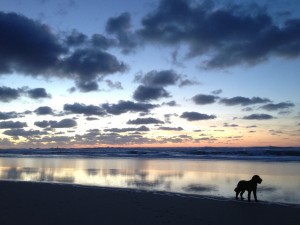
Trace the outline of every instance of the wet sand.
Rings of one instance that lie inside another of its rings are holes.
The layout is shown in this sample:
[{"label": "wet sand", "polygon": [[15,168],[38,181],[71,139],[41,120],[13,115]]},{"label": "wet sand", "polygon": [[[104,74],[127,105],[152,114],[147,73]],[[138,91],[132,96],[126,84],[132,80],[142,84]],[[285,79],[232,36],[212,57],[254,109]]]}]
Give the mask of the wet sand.
[{"label": "wet sand", "polygon": [[0,181],[0,225],[23,225],[27,224],[34,225],[87,225],[91,224],[116,225],[165,225],[170,224],[175,225],[179,224],[186,225],[194,224],[201,225],[224,225],[229,224],[240,225],[280,225],[285,224],[294,225],[299,224],[300,218],[300,206],[285,206],[274,204],[259,203],[251,202],[251,203],[232,200],[224,201],[183,196],[178,196],[174,194],[166,194],[115,189],[110,189],[67,185],[21,182],[12,182]]}]

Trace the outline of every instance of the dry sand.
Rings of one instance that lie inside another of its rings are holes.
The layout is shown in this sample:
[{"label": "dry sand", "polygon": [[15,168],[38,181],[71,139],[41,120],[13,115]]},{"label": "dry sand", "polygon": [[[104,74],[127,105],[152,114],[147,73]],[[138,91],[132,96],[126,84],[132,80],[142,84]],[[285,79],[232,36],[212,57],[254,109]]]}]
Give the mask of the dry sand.
[{"label": "dry sand", "polygon": [[0,184],[0,225],[70,225],[87,225],[91,224],[106,225],[160,225],[165,224],[176,225],[178,224],[187,225],[193,224],[202,225],[294,225],[299,224],[300,218],[300,208],[296,206],[284,206],[273,204],[260,203],[250,202],[252,203],[231,200],[225,201],[216,200],[164,194],[156,193],[131,191],[127,190],[86,187],[78,187],[70,185],[64,185],[37,183],[17,182],[8,182],[2,181]]}]

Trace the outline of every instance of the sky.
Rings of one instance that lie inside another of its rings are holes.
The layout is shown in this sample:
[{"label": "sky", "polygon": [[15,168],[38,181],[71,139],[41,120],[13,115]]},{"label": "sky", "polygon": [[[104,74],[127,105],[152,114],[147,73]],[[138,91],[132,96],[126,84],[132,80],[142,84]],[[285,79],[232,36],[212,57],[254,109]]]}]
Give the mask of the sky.
[{"label": "sky", "polygon": [[128,1],[108,0],[11,0],[0,2],[0,148],[50,148],[63,147],[70,148],[93,147],[170,147],[223,146],[227,147],[268,146],[300,146],[300,2],[296,0],[214,0],[132,0]]}]

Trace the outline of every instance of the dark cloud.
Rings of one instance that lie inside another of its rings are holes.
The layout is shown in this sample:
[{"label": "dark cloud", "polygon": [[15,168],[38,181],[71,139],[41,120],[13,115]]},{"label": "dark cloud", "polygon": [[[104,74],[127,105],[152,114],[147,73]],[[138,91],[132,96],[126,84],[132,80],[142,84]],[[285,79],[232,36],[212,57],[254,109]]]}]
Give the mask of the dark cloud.
[{"label": "dark cloud", "polygon": [[0,122],[0,129],[9,129],[20,128],[27,127],[27,124],[25,122],[21,122],[17,121],[18,122],[8,121],[2,121],[4,122]]},{"label": "dark cloud", "polygon": [[64,109],[67,113],[78,114],[83,114],[88,116],[93,115],[102,116],[106,114],[101,107],[93,105],[88,105],[77,103],[73,103],[75,104],[66,104],[64,105]]},{"label": "dark cloud", "polygon": [[246,106],[248,105],[259,104],[271,102],[269,99],[265,98],[255,97],[250,98],[238,96],[237,97],[229,98],[224,98],[220,100],[220,103],[222,103],[228,106],[239,105]]},{"label": "dark cloud", "polygon": [[181,79],[179,83],[179,87],[183,87],[188,86],[201,84],[197,81],[195,81],[188,79]]},{"label": "dark cloud", "polygon": [[151,130],[147,127],[145,126],[141,126],[137,128],[116,128],[104,129],[105,132],[114,132],[118,133],[127,132],[145,132]]},{"label": "dark cloud", "polygon": [[129,124],[136,124],[134,125],[143,124],[163,124],[164,122],[154,118],[150,117],[148,118],[138,118],[134,120],[130,120],[126,123]]},{"label": "dark cloud", "polygon": [[34,88],[36,89],[31,89],[27,91],[28,94],[30,98],[34,99],[47,98],[51,98],[51,95],[47,93],[45,89],[43,88]]},{"label": "dark cloud", "polygon": [[13,71],[22,72],[33,75],[45,72],[53,68],[58,61],[61,54],[66,52],[65,48],[59,43],[57,38],[50,30],[47,26],[18,14],[12,13],[6,13],[0,12],[0,36],[2,37],[0,41],[0,47],[1,51],[0,56],[1,60],[0,67],[0,73],[9,73]]},{"label": "dark cloud", "polygon": [[10,129],[12,130],[7,130],[3,132],[6,135],[16,137],[20,136],[24,137],[37,136],[47,134],[46,132],[37,130],[32,130],[16,129]]},{"label": "dark cloud", "polygon": [[111,47],[116,45],[116,40],[108,38],[100,34],[94,34],[93,36],[92,34],[91,42],[94,47],[100,48],[105,50]]},{"label": "dark cloud", "polygon": [[166,70],[158,71],[154,70],[147,73],[143,76],[139,75],[135,77],[135,80],[140,82],[147,86],[159,86],[164,87],[170,85],[175,85],[179,79],[181,77],[175,71],[171,70]]},{"label": "dark cloud", "polygon": [[137,89],[135,91],[133,95],[133,98],[138,101],[144,102],[145,101],[157,100],[161,98],[170,97],[171,97],[169,93],[162,87],[153,87],[141,85],[139,85]]},{"label": "dark cloud", "polygon": [[222,126],[227,127],[238,127],[240,125],[234,124],[223,123],[225,124]]},{"label": "dark cloud", "polygon": [[33,124],[41,128],[45,128],[49,126],[50,126],[50,122],[45,120],[41,121],[37,121]]},{"label": "dark cloud", "polygon": [[54,114],[52,108],[48,106],[42,106],[40,107],[39,107],[35,110],[33,111],[38,115],[52,115]]},{"label": "dark cloud", "polygon": [[264,105],[261,107],[259,107],[268,111],[273,111],[285,109],[288,109],[295,106],[293,103],[287,102],[279,102],[281,103],[274,104],[272,103]]},{"label": "dark cloud", "polygon": [[18,118],[20,116],[19,113],[13,112],[0,112],[0,120],[5,120],[9,119]]},{"label": "dark cloud", "polygon": [[133,51],[138,45],[137,37],[136,36],[131,30],[131,17],[129,13],[125,12],[126,13],[123,13],[117,17],[115,17],[108,19],[106,26],[106,31],[110,34],[116,35],[117,39],[118,39],[119,45],[123,50],[123,53],[128,53]]},{"label": "dark cloud", "polygon": [[65,39],[65,43],[69,46],[78,46],[82,45],[86,42],[88,37],[84,34],[74,29],[75,30],[73,30],[67,35],[66,35]]},{"label": "dark cloud", "polygon": [[158,128],[160,129],[158,130],[172,131],[181,131],[184,129],[181,127],[167,127],[163,126]]},{"label": "dark cloud", "polygon": [[102,108],[106,110],[108,114],[119,115],[128,112],[148,112],[152,109],[158,107],[158,105],[149,104],[141,103],[137,103],[130,101],[124,101],[120,100],[117,104],[113,104],[105,103],[107,104],[102,104]]},{"label": "dark cloud", "polygon": [[[0,87],[0,101],[5,102],[9,102],[16,99],[20,97],[20,90],[11,88],[9,87],[4,86]],[[1,58],[1,54],[0,52],[0,56]],[[0,68],[1,70],[1,66],[0,64]],[[1,19],[1,15],[0,17]],[[0,23],[1,25],[1,21]],[[1,61],[0,63],[1,65]]]},{"label": "dark cloud", "polygon": [[163,105],[167,105],[171,107],[177,106],[177,105],[176,101],[172,100],[174,101],[164,102]]},{"label": "dark cloud", "polygon": [[212,95],[197,94],[199,95],[195,95],[192,99],[196,104],[200,105],[211,104],[216,102],[216,101],[219,97]]},{"label": "dark cloud", "polygon": [[222,93],[224,91],[222,89],[218,89],[211,92],[213,95],[218,95]]},{"label": "dark cloud", "polygon": [[[17,72],[33,76],[49,77],[50,76],[63,77],[74,80],[79,89],[85,92],[98,90],[97,82],[107,75],[118,72],[122,72],[128,68],[124,63],[118,61],[115,56],[101,50],[106,48],[110,45],[110,41],[103,36],[94,34],[89,41],[87,36],[75,30],[68,34],[59,35],[52,33],[48,26],[37,21],[32,20],[21,15],[13,13],[6,13],[0,12],[0,25],[1,29],[0,34],[1,38],[0,43],[0,47],[1,51],[0,56],[1,60],[0,65],[0,74],[7,74]],[[103,44],[103,48],[98,47]],[[9,97],[6,101],[10,100]]]},{"label": "dark cloud", "polygon": [[64,119],[60,121],[56,121],[52,122],[51,123],[50,127],[53,128],[69,128],[77,126],[77,122],[75,120],[71,119]]},{"label": "dark cloud", "polygon": [[40,121],[36,121],[34,124],[39,127],[44,128],[48,128],[46,127],[53,128],[69,128],[77,126],[77,122],[75,120],[71,119],[64,119],[60,121],[52,121],[54,120],[46,121],[47,120]]},{"label": "dark cloud", "polygon": [[244,116],[243,119],[250,120],[266,120],[275,118],[271,115],[267,114],[252,114],[248,116]]},{"label": "dark cloud", "polygon": [[137,32],[147,41],[152,42],[156,42],[169,45],[174,45],[177,49],[179,44],[185,44],[189,46],[189,57],[203,56],[203,54],[212,53],[210,57],[203,63],[205,68],[222,68],[240,64],[248,64],[252,65],[267,59],[272,55],[290,58],[294,58],[300,56],[300,43],[299,39],[300,29],[300,19],[294,19],[287,20],[280,25],[276,24],[274,19],[264,10],[245,10],[246,7],[234,5],[224,6],[218,5],[214,6],[214,1],[209,2],[213,4],[207,4],[208,0],[201,3],[195,3],[194,1],[178,0],[162,0],[157,8],[144,17],[142,21],[142,28]]},{"label": "dark cloud", "polygon": [[89,48],[83,49],[78,49],[73,52],[70,56],[65,58],[61,63],[61,68],[62,72],[66,73],[70,76],[75,77],[76,83],[80,90],[85,91],[83,92],[93,91],[98,89],[97,82],[98,79],[106,75],[118,72],[123,72],[127,68],[125,64],[118,61],[116,57],[106,52],[97,49]]},{"label": "dark cloud", "polygon": [[187,119],[189,121],[206,120],[214,119],[217,117],[214,115],[209,115],[196,112],[185,112],[179,117]]},{"label": "dark cloud", "polygon": [[121,82],[118,81],[114,82],[110,80],[106,79],[108,80],[105,80],[105,81],[107,84],[109,88],[114,89],[121,89],[119,90],[123,89]]}]

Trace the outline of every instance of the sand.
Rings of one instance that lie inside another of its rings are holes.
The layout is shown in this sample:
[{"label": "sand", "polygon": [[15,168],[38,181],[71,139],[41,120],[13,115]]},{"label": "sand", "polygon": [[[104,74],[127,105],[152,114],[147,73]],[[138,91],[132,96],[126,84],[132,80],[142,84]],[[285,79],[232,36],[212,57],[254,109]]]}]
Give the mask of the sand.
[{"label": "sand", "polygon": [[128,225],[159,225],[168,224],[175,225],[179,224],[186,225],[194,224],[201,225],[276,225],[298,225],[300,220],[300,206],[285,206],[274,204],[246,202],[231,200],[226,201],[184,196],[178,196],[174,194],[153,193],[149,192],[112,189],[79,186],[53,184],[22,182],[12,182],[0,181],[0,225],[49,225],[90,225],[88,224],[115,225],[121,224]]}]

